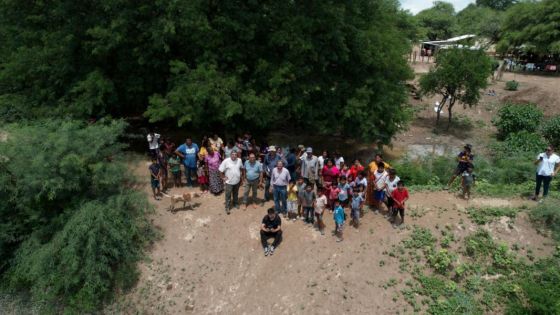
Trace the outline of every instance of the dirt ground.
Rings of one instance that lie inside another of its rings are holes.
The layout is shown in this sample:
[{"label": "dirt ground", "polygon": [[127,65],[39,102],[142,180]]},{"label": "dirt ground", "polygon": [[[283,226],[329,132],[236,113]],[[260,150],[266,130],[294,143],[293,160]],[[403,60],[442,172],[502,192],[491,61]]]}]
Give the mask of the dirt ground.
[{"label": "dirt ground", "polygon": [[[438,235],[437,230],[449,225],[458,240],[476,230],[477,226],[471,223],[465,212],[466,207],[495,206],[527,206],[527,201],[515,199],[498,199],[476,198],[468,202],[446,192],[423,192],[411,194],[405,228],[394,230],[383,216],[367,212],[359,230],[345,226],[345,241],[338,244],[330,233],[334,225],[330,214],[325,214],[326,232],[324,236],[301,221],[283,221],[284,240],[273,256],[265,258],[259,240],[259,224],[272,202],[256,208],[234,210],[229,216],[224,213],[223,196],[204,195],[196,201],[194,209],[182,209],[175,213],[168,212],[169,198],[153,202],[156,210],[152,223],[161,231],[162,237],[149,251],[149,259],[140,264],[141,277],[136,287],[107,310],[107,313],[148,314],[322,314],[385,314],[410,313],[411,309],[401,298],[393,300],[410,275],[399,272],[398,262],[386,256],[386,251],[411,234],[413,224],[429,228]],[[551,254],[552,244],[532,227],[525,215],[520,214],[512,226],[503,220],[485,226],[497,240],[511,244],[516,243],[523,247],[532,248],[536,257]],[[146,177],[147,162],[140,162],[135,172]],[[394,278],[399,280],[397,285],[389,287],[383,285]],[[171,189],[171,193],[190,191],[186,188]],[[149,185],[146,181],[145,192],[150,193]]]},{"label": "dirt ground", "polygon": [[[321,236],[319,232],[299,221],[283,221],[284,240],[273,257],[264,257],[259,240],[260,221],[273,202],[255,208],[234,210],[228,217],[224,211],[223,196],[204,195],[196,201],[195,209],[182,209],[175,213],[168,212],[169,198],[153,202],[156,212],[151,218],[163,237],[149,249],[149,258],[140,264],[140,278],[135,288],[105,310],[106,313],[131,314],[394,314],[412,313],[411,309],[402,299],[399,292],[410,275],[399,271],[398,262],[385,255],[389,249],[410,235],[414,225],[430,228],[435,236],[442,227],[448,226],[458,241],[478,228],[468,218],[465,210],[469,207],[503,206],[522,207],[532,206],[529,202],[519,199],[475,198],[468,202],[450,193],[441,191],[413,193],[408,205],[405,229],[395,229],[380,215],[366,212],[359,230],[345,226],[345,241],[338,244],[330,233],[334,226],[331,214],[325,214],[326,235]],[[547,116],[560,113],[560,78],[505,73],[502,81],[493,83],[487,90],[495,90],[496,96],[489,95],[485,92],[478,107],[465,109],[458,104],[454,112],[460,123],[445,130],[446,116],[442,117],[442,126],[435,128],[433,104],[438,98],[409,99],[416,113],[410,128],[395,137],[392,148],[386,148],[387,155],[394,158],[419,146],[423,150],[432,146],[434,151],[440,150],[443,154],[456,153],[464,143],[473,143],[477,151],[484,151],[494,132],[491,120],[503,101],[534,102],[543,108]],[[539,257],[552,254],[552,242],[537,232],[522,211],[513,222],[505,217],[485,226],[497,241],[519,245],[521,254],[530,247],[534,256]],[[520,90],[515,93],[504,90],[505,81],[512,79],[520,81]],[[135,173],[147,178],[147,166],[145,161],[135,165]],[[371,154],[374,146],[351,144],[360,150],[362,154]],[[430,65],[418,64],[414,67],[417,73],[427,72]],[[170,193],[180,193],[189,189],[172,189]],[[391,279],[398,279],[396,285],[386,286]],[[144,191],[151,194],[147,179]]]}]

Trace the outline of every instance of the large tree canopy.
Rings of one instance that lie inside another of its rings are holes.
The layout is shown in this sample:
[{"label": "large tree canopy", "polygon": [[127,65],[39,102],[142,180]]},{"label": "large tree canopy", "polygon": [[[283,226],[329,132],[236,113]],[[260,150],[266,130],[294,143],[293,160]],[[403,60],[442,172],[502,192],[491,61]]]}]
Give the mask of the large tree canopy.
[{"label": "large tree canopy", "polygon": [[363,138],[388,141],[404,118],[401,106],[407,100],[403,82],[412,75],[403,57],[409,48],[407,39],[417,35],[402,32],[411,22],[395,0],[325,1],[211,1],[205,0],[147,1],[133,2],[121,0],[69,1],[48,2],[5,0],[0,5],[0,105],[0,118],[11,119],[66,115],[83,118],[92,116],[144,114],[152,121],[171,120],[183,125],[198,127],[225,126],[232,129],[274,127],[293,124],[326,132],[342,132]]},{"label": "large tree canopy", "polygon": [[487,39],[491,43],[495,43],[500,39],[504,13],[500,11],[497,11],[485,6],[477,6],[472,3],[457,14],[458,28],[462,34],[474,34],[479,35]]},{"label": "large tree canopy", "polygon": [[418,22],[423,29],[425,36],[430,40],[438,40],[450,38],[456,33],[456,20],[454,6],[450,3],[442,1],[435,1],[433,6],[431,8],[420,11],[416,16]]},{"label": "large tree canopy", "polygon": [[517,2],[519,2],[516,0],[476,0],[476,5],[482,7],[487,7],[496,10],[505,10]]},{"label": "large tree canopy", "polygon": [[506,16],[503,27],[503,38],[499,41],[498,49],[503,52],[513,49],[523,47],[525,50],[541,54],[556,53],[560,53],[560,1],[556,0],[544,0],[535,2],[529,1],[519,3],[513,6],[506,12]]}]

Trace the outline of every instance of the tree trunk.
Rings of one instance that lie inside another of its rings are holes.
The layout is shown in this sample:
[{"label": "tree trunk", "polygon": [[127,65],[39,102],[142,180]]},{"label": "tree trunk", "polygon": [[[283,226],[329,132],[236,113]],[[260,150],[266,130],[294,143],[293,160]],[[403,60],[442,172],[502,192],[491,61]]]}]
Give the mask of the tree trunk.
[{"label": "tree trunk", "polygon": [[452,120],[452,109],[454,105],[455,101],[455,98],[452,98],[449,103],[448,108],[448,121],[447,130],[449,130]]},{"label": "tree trunk", "polygon": [[447,100],[447,95],[444,95],[442,99],[439,104],[437,111],[436,122],[436,126],[439,125],[440,115],[442,109],[445,104],[446,98]]}]

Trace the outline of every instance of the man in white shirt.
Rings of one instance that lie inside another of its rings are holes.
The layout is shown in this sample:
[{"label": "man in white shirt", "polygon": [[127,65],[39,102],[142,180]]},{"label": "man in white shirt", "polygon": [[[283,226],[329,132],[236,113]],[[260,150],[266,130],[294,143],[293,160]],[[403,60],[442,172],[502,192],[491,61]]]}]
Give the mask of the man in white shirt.
[{"label": "man in white shirt", "polygon": [[[232,205],[237,208],[239,208],[238,195],[242,172],[241,171],[243,167],[242,162],[237,156],[238,155],[237,151],[232,151],[230,157],[223,160],[219,167],[219,171],[221,172],[221,176],[225,183],[225,210],[228,215],[230,214],[230,210]],[[232,194],[233,196],[233,201],[232,198]]]},{"label": "man in white shirt", "polygon": [[534,162],[535,165],[537,165],[535,194],[533,200],[537,201],[540,193],[541,184],[543,187],[543,198],[547,197],[550,184],[552,177],[556,175],[560,169],[560,157],[554,153],[554,150],[552,146],[547,146],[546,152],[539,154]]},{"label": "man in white shirt", "polygon": [[389,214],[384,217],[388,218],[392,218],[393,216],[393,211],[394,201],[392,197],[392,195],[393,191],[397,189],[397,185],[400,180],[400,178],[398,177],[395,169],[390,169],[387,171],[388,175],[385,180],[385,184],[386,196],[387,204],[386,204],[389,211]]},{"label": "man in white shirt", "polygon": [[278,161],[275,168],[271,171],[270,190],[269,192],[273,194],[276,213],[283,213],[285,218],[287,214],[287,186],[291,178],[288,170],[282,166],[284,166],[283,161]]},{"label": "man in white shirt", "polygon": [[157,133],[155,133],[152,131],[150,131],[147,136],[147,141],[149,146],[149,150],[152,157],[157,157],[157,151],[159,148],[159,141],[161,136]]}]

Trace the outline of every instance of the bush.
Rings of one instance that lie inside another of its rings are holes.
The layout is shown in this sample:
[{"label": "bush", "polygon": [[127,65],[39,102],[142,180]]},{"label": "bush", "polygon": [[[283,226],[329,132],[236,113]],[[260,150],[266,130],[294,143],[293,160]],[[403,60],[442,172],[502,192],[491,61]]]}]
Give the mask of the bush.
[{"label": "bush", "polygon": [[501,140],[506,139],[509,134],[522,131],[536,132],[543,118],[543,111],[532,104],[506,104],[498,111],[498,115],[492,121],[498,130],[498,136]]},{"label": "bush", "polygon": [[539,225],[543,225],[550,229],[558,240],[560,240],[560,212],[558,206],[560,200],[550,198],[539,204],[539,205],[531,210],[530,214],[530,218]]},{"label": "bush", "polygon": [[493,154],[496,159],[501,159],[511,157],[515,155],[526,154],[530,154],[531,157],[538,152],[542,151],[546,145],[544,138],[540,134],[526,131],[522,131],[518,132],[512,133],[506,137],[505,141],[496,143],[493,147]]},{"label": "bush", "polygon": [[125,162],[118,159],[122,148],[117,139],[126,126],[120,122],[104,122],[88,125],[79,122],[54,120],[7,126],[6,130],[8,137],[6,142],[0,142],[0,149],[2,153],[0,179],[0,215],[2,219],[0,233],[0,276],[5,287],[17,291],[29,291],[36,302],[48,302],[51,307],[63,308],[65,312],[76,313],[94,312],[114,291],[114,287],[127,287],[135,281],[135,264],[140,257],[144,244],[153,234],[145,215],[149,207],[146,197],[129,188],[136,181],[129,175]]},{"label": "bush", "polygon": [[549,144],[551,144],[556,147],[560,147],[560,115],[557,115],[550,119],[545,122],[541,128],[541,133],[546,140],[547,140]]},{"label": "bush", "polygon": [[505,90],[512,91],[516,91],[518,90],[519,82],[518,82],[514,80],[510,80],[512,81],[507,81],[505,85]]}]

